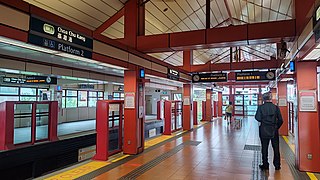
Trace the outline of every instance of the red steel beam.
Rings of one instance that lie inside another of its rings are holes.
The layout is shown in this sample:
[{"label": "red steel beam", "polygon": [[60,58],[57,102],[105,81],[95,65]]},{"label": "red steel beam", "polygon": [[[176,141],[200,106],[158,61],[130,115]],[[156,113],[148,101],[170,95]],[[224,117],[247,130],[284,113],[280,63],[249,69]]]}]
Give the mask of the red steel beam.
[{"label": "red steel beam", "polygon": [[285,21],[280,21],[259,23],[224,27],[182,32],[154,35],[142,36],[138,36],[137,43],[137,49],[141,51],[149,53],[156,52],[161,52],[176,51],[188,49],[197,49],[210,48],[221,47],[240,46],[257,44],[274,43],[280,42],[283,38],[285,41],[289,41],[293,40],[296,34],[295,27],[295,20],[283,20]]},{"label": "red steel beam", "polygon": [[272,60],[265,61],[267,60],[259,61],[243,62],[223,63],[210,64],[210,63],[202,65],[192,65],[191,68],[191,72],[202,72],[221,71],[227,71],[240,70],[259,69],[271,69],[280,67],[280,65],[282,61],[276,59],[272,59]]},{"label": "red steel beam", "polygon": [[104,31],[113,24],[119,19],[123,16],[124,16],[124,8],[125,10],[124,6],[122,9],[118,11],[118,12],[108,19],[102,24],[93,32],[98,33],[102,33]]}]

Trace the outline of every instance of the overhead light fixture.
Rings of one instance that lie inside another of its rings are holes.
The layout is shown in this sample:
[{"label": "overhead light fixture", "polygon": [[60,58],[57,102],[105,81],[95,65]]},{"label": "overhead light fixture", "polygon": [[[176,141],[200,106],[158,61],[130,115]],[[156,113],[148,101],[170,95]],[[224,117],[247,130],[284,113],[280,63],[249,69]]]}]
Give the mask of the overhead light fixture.
[{"label": "overhead light fixture", "polygon": [[19,41],[15,40],[0,36],[0,42],[1,42],[11,45],[24,48],[38,51],[47,53],[52,54],[56,54],[60,52],[53,50],[52,50],[29,44]]}]

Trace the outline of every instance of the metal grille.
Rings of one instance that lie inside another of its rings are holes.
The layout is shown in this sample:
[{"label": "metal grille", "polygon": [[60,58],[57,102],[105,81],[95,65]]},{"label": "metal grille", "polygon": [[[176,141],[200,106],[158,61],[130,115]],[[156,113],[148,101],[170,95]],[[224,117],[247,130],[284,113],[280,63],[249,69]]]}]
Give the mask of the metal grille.
[{"label": "metal grille", "polygon": [[257,145],[245,145],[244,148],[244,150],[258,151],[261,151],[261,146]]},{"label": "metal grille", "polygon": [[184,146],[188,145],[192,146],[196,146],[200,144],[202,142],[194,141],[187,141],[177,146],[171,150],[161,155],[147,163],[137,168],[126,175],[120,178],[120,180],[126,180],[135,179],[141,175],[159,164],[168,158],[172,156],[184,148]]}]

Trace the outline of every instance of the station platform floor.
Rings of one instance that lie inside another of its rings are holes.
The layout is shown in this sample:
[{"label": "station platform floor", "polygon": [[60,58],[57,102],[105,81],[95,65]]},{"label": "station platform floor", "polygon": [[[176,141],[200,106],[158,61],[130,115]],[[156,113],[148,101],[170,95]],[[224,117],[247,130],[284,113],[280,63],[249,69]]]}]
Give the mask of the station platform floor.
[{"label": "station platform floor", "polygon": [[272,160],[273,156],[271,144],[269,148],[269,153],[270,171],[260,171],[258,165],[261,163],[260,142],[258,135],[258,123],[252,118],[244,118],[242,125],[239,129],[229,125],[220,118],[211,122],[207,122],[194,127],[193,131],[182,131],[169,136],[163,135],[147,140],[145,146],[146,148],[144,152],[138,155],[130,155],[118,154],[110,157],[108,161],[96,161],[90,160],[82,163],[47,175],[38,179],[93,179],[97,180],[108,179],[170,179],[174,180],[183,179],[221,179],[225,180],[274,179],[316,179],[320,176],[316,174],[297,171],[294,165],[294,153],[292,147],[287,137],[280,137],[281,163],[283,168],[277,172],[272,165]]}]

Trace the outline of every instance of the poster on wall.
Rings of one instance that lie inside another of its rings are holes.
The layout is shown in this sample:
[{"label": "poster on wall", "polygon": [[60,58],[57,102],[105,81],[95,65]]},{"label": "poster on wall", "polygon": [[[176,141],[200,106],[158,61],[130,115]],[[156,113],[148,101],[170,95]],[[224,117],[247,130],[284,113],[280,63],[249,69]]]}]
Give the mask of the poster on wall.
[{"label": "poster on wall", "polygon": [[125,108],[129,108],[134,109],[135,107],[135,93],[133,92],[127,92],[129,93],[125,93],[125,101],[124,99],[125,103],[124,101],[125,105]]},{"label": "poster on wall", "polygon": [[283,107],[287,106],[287,101],[286,97],[279,97],[278,105],[281,107]]},{"label": "poster on wall", "polygon": [[299,111],[310,112],[315,112],[317,111],[316,100],[316,91],[314,90],[302,90],[300,91],[299,92]]}]

